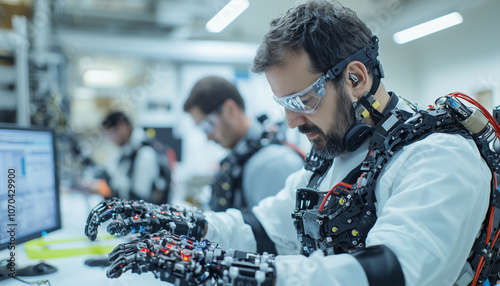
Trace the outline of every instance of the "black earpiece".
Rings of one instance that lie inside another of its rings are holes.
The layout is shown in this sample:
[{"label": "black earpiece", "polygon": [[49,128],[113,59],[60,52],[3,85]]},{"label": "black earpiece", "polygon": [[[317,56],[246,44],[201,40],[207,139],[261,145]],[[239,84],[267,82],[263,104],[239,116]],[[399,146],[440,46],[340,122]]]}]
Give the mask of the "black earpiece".
[{"label": "black earpiece", "polygon": [[[353,125],[347,132],[345,135],[344,140],[345,147],[348,152],[354,151],[368,139],[372,134],[372,126],[364,123],[366,117],[370,116],[371,112],[370,113],[369,108],[373,108],[373,103],[378,103],[374,97],[369,92],[365,92],[361,98],[357,101],[352,104],[353,108],[352,110],[355,121]],[[355,76],[349,73],[349,77],[355,82],[358,80]]]},{"label": "black earpiece", "polygon": [[354,74],[350,73],[349,74],[349,78],[356,84],[358,84],[359,80],[358,79]]}]

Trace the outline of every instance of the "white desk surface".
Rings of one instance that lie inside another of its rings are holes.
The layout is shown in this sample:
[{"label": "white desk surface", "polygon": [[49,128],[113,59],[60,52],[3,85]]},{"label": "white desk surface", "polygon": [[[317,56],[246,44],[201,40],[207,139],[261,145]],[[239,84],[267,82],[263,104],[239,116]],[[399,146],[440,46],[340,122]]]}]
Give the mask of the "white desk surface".
[{"label": "white desk surface", "polygon": [[[82,286],[86,285],[99,286],[103,285],[108,286],[123,286],[160,285],[167,286],[172,284],[155,279],[153,273],[146,273],[141,275],[129,273],[123,274],[120,278],[114,279],[110,279],[106,277],[106,272],[107,268],[99,267],[89,267],[84,264],[84,260],[100,255],[86,255],[82,256],[72,256],[68,257],[44,259],[44,262],[56,267],[58,271],[50,274],[38,276],[22,276],[18,278],[31,282],[43,280],[48,280],[51,286]],[[103,199],[98,196],[92,196],[88,197],[81,193],[74,192],[70,193],[61,193],[61,200],[62,229],[46,235],[46,240],[67,239],[76,239],[84,237],[84,228],[88,214],[91,208]],[[29,259],[25,250],[24,244],[16,245],[16,265],[17,269],[27,266],[39,263],[40,259]],[[10,278],[0,282],[1,286],[13,286],[28,285],[14,279]],[[8,249],[0,252],[0,259],[4,259],[9,257]],[[99,228],[100,234],[106,234],[106,229],[103,227]],[[117,244],[121,241],[117,240]]]}]

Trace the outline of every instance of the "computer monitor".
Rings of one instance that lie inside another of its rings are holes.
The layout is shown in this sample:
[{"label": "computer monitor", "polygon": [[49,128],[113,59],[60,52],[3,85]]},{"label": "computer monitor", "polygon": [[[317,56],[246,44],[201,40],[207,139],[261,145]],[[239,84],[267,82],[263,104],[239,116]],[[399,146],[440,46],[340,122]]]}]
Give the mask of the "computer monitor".
[{"label": "computer monitor", "polygon": [[7,125],[0,125],[0,187],[0,240],[0,251],[7,248],[11,249],[14,241],[16,246],[21,243],[34,239],[61,228],[61,219],[58,177],[56,170],[56,145],[54,133],[51,129],[35,127],[25,128]]}]

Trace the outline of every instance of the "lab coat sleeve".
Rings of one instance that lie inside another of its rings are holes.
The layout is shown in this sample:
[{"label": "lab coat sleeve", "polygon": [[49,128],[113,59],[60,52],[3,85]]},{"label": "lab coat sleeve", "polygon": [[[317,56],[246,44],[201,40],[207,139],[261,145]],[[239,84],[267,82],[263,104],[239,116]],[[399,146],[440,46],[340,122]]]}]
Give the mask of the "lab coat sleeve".
[{"label": "lab coat sleeve", "polygon": [[153,185],[155,180],[159,175],[159,167],[158,163],[157,154],[153,148],[149,146],[144,146],[138,150],[136,156],[134,165],[134,169],[132,175],[132,187],[136,195],[146,200],[151,197]]},{"label": "lab coat sleeve", "polygon": [[408,286],[453,285],[464,264],[487,211],[490,190],[491,172],[481,157],[474,143],[458,135],[434,134],[422,141],[406,147],[388,167],[376,187],[380,189],[376,194],[379,202],[377,209],[378,220],[368,235],[367,245],[384,244],[397,254]]},{"label": "lab coat sleeve", "polygon": [[[304,183],[311,174],[302,169],[290,175],[286,182],[285,186],[277,195],[266,198],[253,208],[252,211],[264,228],[271,239],[275,244],[278,254],[298,254],[300,246],[297,240],[297,236],[291,216],[295,205],[295,189]],[[256,252],[256,242],[251,227],[244,222],[241,212],[235,209],[229,209],[224,212],[210,212],[206,213],[207,227],[207,233],[205,237],[207,240],[219,243],[223,249],[235,249]]]},{"label": "lab coat sleeve", "polygon": [[231,208],[223,212],[208,212],[204,215],[207,222],[207,232],[204,238],[212,242],[218,243],[222,249],[234,249],[244,251],[255,252],[257,248],[255,238],[250,225],[245,224],[241,212],[236,209]]},{"label": "lab coat sleeve", "polygon": [[249,206],[255,206],[264,198],[277,194],[283,187],[288,176],[292,173],[302,168],[304,164],[303,159],[293,150],[283,145],[272,144],[263,148],[253,155],[244,166],[243,175],[243,191],[246,201]]},{"label": "lab coat sleeve", "polygon": [[308,285],[315,286],[319,285],[342,286],[348,285],[363,286],[368,286],[368,281],[363,269],[357,260],[352,255],[346,254],[324,257],[321,251],[316,251],[311,256],[307,257],[300,255],[285,255],[277,256],[275,261],[276,269],[276,286],[282,286],[299,285],[304,286]]},{"label": "lab coat sleeve", "polygon": [[[486,164],[480,157],[474,143],[456,135],[434,134],[421,141],[405,147],[403,152],[397,153],[381,175],[376,188],[378,220],[367,236],[367,246],[383,244],[393,251],[401,264],[407,286],[420,286],[453,285],[466,260],[473,242],[485,215],[488,203],[491,174]],[[308,258],[296,255],[290,256],[277,256],[276,261],[277,276],[276,285],[318,285],[326,283],[330,285],[347,285],[368,286],[366,275],[360,264],[349,253],[324,257],[318,251]]]}]

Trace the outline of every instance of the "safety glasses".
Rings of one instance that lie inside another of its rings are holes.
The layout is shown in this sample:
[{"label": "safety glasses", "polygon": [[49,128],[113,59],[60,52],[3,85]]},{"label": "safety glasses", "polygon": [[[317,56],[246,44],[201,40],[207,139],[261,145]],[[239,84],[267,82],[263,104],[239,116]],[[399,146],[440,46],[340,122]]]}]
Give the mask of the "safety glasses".
[{"label": "safety glasses", "polygon": [[[379,61],[377,59],[379,46],[378,43],[379,41],[377,37],[373,36],[369,44],[349,57],[343,60],[331,68],[326,72],[315,82],[310,86],[302,91],[291,95],[280,97],[274,96],[274,100],[286,109],[296,112],[309,114],[314,113],[318,110],[323,99],[326,93],[325,84],[329,81],[340,75],[351,61],[359,61],[368,66],[372,66],[374,74],[379,79],[384,77],[384,73]],[[370,93],[374,94],[377,90],[371,90]]]},{"label": "safety glasses", "polygon": [[220,123],[220,120],[218,116],[217,116],[219,112],[220,114],[221,109],[220,107],[215,110],[211,112],[199,123],[196,125],[209,137],[213,134],[215,130]]},{"label": "safety glasses", "polygon": [[301,113],[311,114],[316,112],[319,108],[321,104],[326,93],[326,89],[324,88],[328,80],[329,80],[326,75],[323,75],[311,85],[305,89],[301,91],[287,96],[279,97],[273,95],[274,100],[281,105],[286,109],[296,112]]}]

